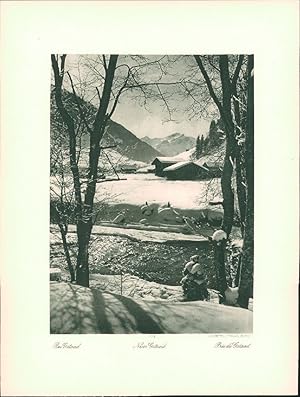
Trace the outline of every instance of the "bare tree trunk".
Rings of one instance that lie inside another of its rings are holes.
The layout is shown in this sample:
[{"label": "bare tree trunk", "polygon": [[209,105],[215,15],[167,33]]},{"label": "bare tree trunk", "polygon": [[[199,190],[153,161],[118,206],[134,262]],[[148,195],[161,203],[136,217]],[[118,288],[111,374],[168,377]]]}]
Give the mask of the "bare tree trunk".
[{"label": "bare tree trunk", "polygon": [[224,302],[225,300],[225,292],[227,288],[226,274],[225,265],[225,254],[226,240],[224,240],[217,242],[213,242],[214,250],[214,259],[215,267],[217,282],[217,290],[220,292],[219,301],[220,304]]},{"label": "bare tree trunk", "polygon": [[246,159],[245,157],[246,169],[247,199],[246,211],[245,232],[243,250],[241,269],[240,275],[239,292],[238,304],[244,308],[248,308],[249,298],[253,296],[253,275],[254,243],[254,78],[253,74],[254,62],[253,54],[248,57],[248,89],[247,112],[247,122],[245,148],[246,148]]},{"label": "bare tree trunk", "polygon": [[227,238],[230,234],[232,229],[234,214],[234,195],[232,187],[232,179],[233,169],[232,160],[230,160],[231,155],[230,154],[231,151],[227,143],[226,153],[224,163],[223,171],[221,179],[221,184],[223,199],[223,205],[224,213],[222,225],[222,229],[227,233]]},{"label": "bare tree trunk", "polygon": [[70,256],[69,250],[66,237],[67,233],[66,230],[66,226],[60,223],[58,224],[60,229],[63,245],[64,252],[68,267],[69,272],[71,277],[71,282],[75,281],[75,273]]},{"label": "bare tree trunk", "polygon": [[239,256],[238,263],[238,264],[235,277],[234,281],[235,287],[238,287],[239,285],[240,279],[241,263],[241,256]]},{"label": "bare tree trunk", "polygon": [[237,148],[236,155],[236,184],[238,200],[239,209],[240,217],[240,222],[242,234],[243,237],[244,235],[245,226],[246,206],[246,190],[243,179],[242,172],[242,157],[240,152]]},{"label": "bare tree trunk", "polygon": [[89,271],[88,254],[90,238],[93,224],[93,219],[92,221],[94,200],[98,175],[98,166],[100,154],[100,143],[104,134],[108,118],[107,112],[118,56],[113,54],[110,58],[106,71],[106,76],[101,101],[90,136],[89,166],[88,181],[84,202],[82,217],[77,224],[78,250],[76,273],[76,280],[78,284],[89,287]]},{"label": "bare tree trunk", "polygon": [[219,59],[220,73],[222,85],[223,100],[222,103],[222,118],[225,125],[226,141],[226,149],[223,172],[221,180],[221,184],[223,197],[223,202],[224,214],[222,228],[227,234],[227,239],[231,232],[234,215],[234,193],[232,187],[232,182],[233,166],[235,159],[235,151],[234,128],[231,111],[232,111],[231,101],[232,93],[232,87],[229,74],[228,61],[228,55],[221,55]]},{"label": "bare tree trunk", "polygon": [[89,288],[89,244],[92,227],[92,222],[84,223],[83,221],[79,221],[77,225],[78,249],[77,257],[76,274],[76,283]]},{"label": "bare tree trunk", "polygon": [[[224,55],[219,57],[220,74],[222,86],[222,92],[223,96],[222,101],[222,111],[221,116],[224,123],[226,136],[226,148],[223,171],[221,179],[221,184],[223,199],[223,206],[224,214],[221,228],[226,232],[228,238],[231,232],[234,218],[234,194],[232,186],[233,164],[234,164],[235,154],[234,128],[231,111],[231,107],[232,87],[229,74],[228,61],[228,56]],[[225,256],[226,240],[222,240],[215,248],[216,264],[217,269],[216,270],[218,282],[218,287],[222,296],[220,299],[220,303],[225,302],[225,291],[227,288],[226,271],[225,264],[226,260]]]},{"label": "bare tree trunk", "polygon": [[246,205],[246,191],[245,184],[243,178],[242,172],[244,164],[242,164],[243,160],[243,146],[239,146],[237,142],[237,136],[241,134],[242,130],[240,110],[239,103],[237,99],[237,90],[235,86],[235,94],[233,102],[234,104],[235,128],[235,142],[236,148],[235,152],[236,162],[235,161],[236,167],[236,185],[239,209],[241,230],[242,232],[242,236],[244,236],[245,221]]}]

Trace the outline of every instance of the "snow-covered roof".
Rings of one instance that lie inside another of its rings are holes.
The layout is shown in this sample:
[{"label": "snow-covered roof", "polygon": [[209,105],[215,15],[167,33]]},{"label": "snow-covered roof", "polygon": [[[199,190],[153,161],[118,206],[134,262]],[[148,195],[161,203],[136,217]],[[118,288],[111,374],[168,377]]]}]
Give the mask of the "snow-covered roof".
[{"label": "snow-covered roof", "polygon": [[202,167],[198,165],[191,161],[181,161],[183,162],[179,162],[169,166],[164,169],[164,172],[173,171],[181,168],[184,167],[189,164],[193,164],[198,166],[200,167]]},{"label": "snow-covered roof", "polygon": [[157,160],[162,163],[173,163],[178,162],[184,160],[182,159],[178,159],[174,156],[175,157],[157,157],[153,160],[152,165],[156,159]]},{"label": "snow-covered roof", "polygon": [[221,167],[222,169],[225,153],[225,143],[223,142],[220,146],[216,147],[210,149],[209,152],[203,155],[197,160],[195,158],[195,148],[190,149],[175,156],[171,157],[163,157],[165,156],[158,157],[151,163],[153,164],[157,160],[163,163],[167,163],[174,164],[180,162],[193,162],[199,166],[203,166],[206,163],[209,168]]},{"label": "snow-covered roof", "polygon": [[137,165],[135,164],[123,164],[119,167],[122,169],[136,169],[137,167]]}]

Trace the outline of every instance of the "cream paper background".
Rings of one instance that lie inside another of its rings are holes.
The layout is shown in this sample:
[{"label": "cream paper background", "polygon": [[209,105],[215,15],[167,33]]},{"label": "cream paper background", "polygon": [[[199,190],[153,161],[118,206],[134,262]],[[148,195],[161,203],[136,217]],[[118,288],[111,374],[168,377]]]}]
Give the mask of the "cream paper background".
[{"label": "cream paper background", "polygon": [[[297,364],[298,208],[298,26],[298,1],[236,2],[168,2],[161,2],[52,2],[1,2],[1,185],[2,351],[2,395],[7,396],[57,396],[211,394],[292,394],[296,392]],[[49,335],[49,288],[48,283],[49,245],[49,116],[50,53],[192,54],[255,53],[255,296],[253,336],[169,335],[148,336],[128,335],[85,335],[61,336]],[[139,341],[146,342],[154,339],[160,343],[168,343],[163,350],[139,350],[132,347]],[[252,343],[249,349],[215,349],[214,344],[220,340],[224,343],[235,341]],[[60,350],[52,347],[56,341],[82,344],[78,351]]]}]

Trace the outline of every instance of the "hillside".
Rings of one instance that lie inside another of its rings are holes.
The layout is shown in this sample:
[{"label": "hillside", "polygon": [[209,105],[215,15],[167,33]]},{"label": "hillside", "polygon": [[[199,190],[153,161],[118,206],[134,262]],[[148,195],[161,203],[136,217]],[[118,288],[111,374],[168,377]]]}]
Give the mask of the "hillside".
[{"label": "hillside", "polygon": [[177,155],[182,152],[190,149],[195,146],[195,138],[179,133],[175,133],[163,138],[150,138],[146,136],[140,139],[150,145],[165,156],[173,156]]},{"label": "hillside", "polygon": [[[117,145],[115,151],[122,156],[122,161],[126,163],[126,159],[132,160],[145,163],[150,163],[153,159],[162,154],[146,143],[142,141],[130,131],[120,124],[113,121],[114,120],[109,120],[102,142],[102,145]],[[80,149],[86,150],[89,146],[89,135],[80,119],[79,113],[73,94],[65,90],[64,89],[63,94],[65,105],[69,112],[75,120],[75,126],[78,133],[78,141],[80,141]],[[50,117],[50,122],[51,142],[52,146],[57,139],[63,146],[67,147],[67,143],[66,134],[60,132],[65,131],[65,127],[57,110],[53,93],[53,86],[51,92]],[[96,111],[96,108],[91,104],[80,99],[80,105],[86,115],[86,119],[89,124],[92,125]]]},{"label": "hillside", "polygon": [[182,160],[183,161],[189,161],[187,160],[193,161],[198,164],[202,165],[205,163],[210,163],[214,165],[222,165],[223,163],[225,152],[225,142],[222,142],[219,146],[215,146],[208,149],[203,153],[200,155],[199,159],[196,159],[195,155],[196,149],[194,148],[191,149],[178,154],[178,155],[174,156],[175,161],[177,158]]},{"label": "hillside", "polygon": [[137,137],[130,131],[120,124],[110,120],[104,136],[104,140],[105,144],[118,144],[116,150],[130,159],[140,161],[147,163],[152,162],[154,158],[161,155],[161,153],[147,143],[141,140]]},{"label": "hillside", "polygon": [[[195,141],[189,150],[184,148],[181,152],[179,152],[172,156],[174,160],[181,161],[192,161],[200,165],[204,165],[205,163],[210,166],[222,167],[224,159],[225,151],[225,136],[223,123],[221,119],[217,120],[212,120],[210,126],[206,139],[202,135],[202,142],[199,141],[200,145],[197,152],[197,145]],[[175,142],[177,139],[175,133],[169,137],[174,137]],[[151,138],[147,138],[148,141]],[[172,139],[169,140],[172,142]]]}]

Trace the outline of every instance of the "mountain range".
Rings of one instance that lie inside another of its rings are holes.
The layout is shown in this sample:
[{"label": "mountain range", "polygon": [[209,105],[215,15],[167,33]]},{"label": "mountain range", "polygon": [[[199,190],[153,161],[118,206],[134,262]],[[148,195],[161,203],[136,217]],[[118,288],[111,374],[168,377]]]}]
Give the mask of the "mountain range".
[{"label": "mountain range", "polygon": [[[141,140],[130,131],[120,124],[110,119],[107,124],[101,144],[103,146],[116,145],[115,151],[121,155],[124,163],[128,158],[130,163],[134,161],[146,163],[150,163],[156,157],[163,154],[147,143]],[[89,135],[81,125],[84,123],[81,122],[76,102],[73,94],[65,90],[63,92],[63,100],[68,111],[72,116],[75,121],[76,128],[81,129],[80,145],[80,149],[84,152],[89,148]],[[51,93],[50,116],[50,121],[51,143],[53,146],[55,139],[59,136],[63,141],[63,145],[67,146],[67,143],[64,124],[57,110],[52,86]],[[80,105],[86,115],[86,119],[91,125],[97,110],[92,104],[80,99]]]},{"label": "mountain range", "polygon": [[120,124],[112,120],[109,120],[104,136],[104,143],[109,145],[116,144],[117,146],[116,150],[121,154],[133,160],[141,161],[147,163],[153,162],[154,158],[162,155],[162,153],[143,140],[141,140],[137,137],[130,131]]},{"label": "mountain range", "polygon": [[178,154],[191,149],[195,146],[196,139],[192,137],[185,135],[181,133],[174,133],[166,137],[160,138],[151,138],[145,135],[141,140],[152,146],[155,149],[165,156],[175,156]]}]

